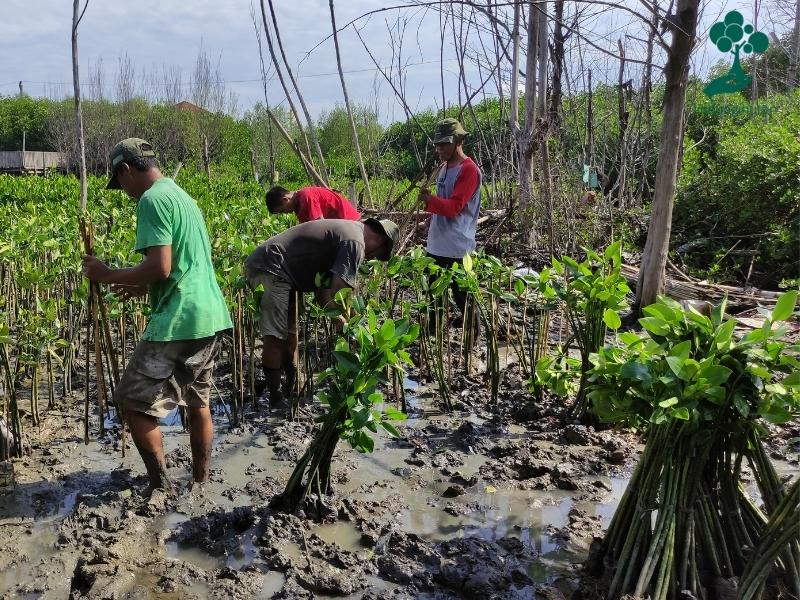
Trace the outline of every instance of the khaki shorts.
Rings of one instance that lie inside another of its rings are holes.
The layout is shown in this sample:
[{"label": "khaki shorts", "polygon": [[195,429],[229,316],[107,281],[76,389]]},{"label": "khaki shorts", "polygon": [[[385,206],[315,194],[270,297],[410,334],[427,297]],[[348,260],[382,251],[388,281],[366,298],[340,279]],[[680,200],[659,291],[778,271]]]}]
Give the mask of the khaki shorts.
[{"label": "khaki shorts", "polygon": [[265,288],[260,302],[260,309],[259,332],[262,337],[271,336],[285,341],[290,334],[296,335],[296,317],[297,293],[292,288],[290,283],[275,275],[258,272],[247,272],[247,278],[250,286],[254,291],[260,284]]},{"label": "khaki shorts", "polygon": [[219,346],[219,336],[211,336],[202,339],[161,342],[142,341],[138,343],[114,393],[115,402],[124,410],[132,410],[163,419],[178,405],[196,408],[209,407],[215,355]]}]

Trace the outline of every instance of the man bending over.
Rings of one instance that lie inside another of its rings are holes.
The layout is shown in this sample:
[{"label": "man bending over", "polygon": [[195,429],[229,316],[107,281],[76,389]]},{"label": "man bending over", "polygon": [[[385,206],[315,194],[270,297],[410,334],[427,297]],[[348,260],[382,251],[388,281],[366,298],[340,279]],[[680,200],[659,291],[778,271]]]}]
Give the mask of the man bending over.
[{"label": "man bending over", "polygon": [[[297,345],[297,333],[294,309],[291,305],[295,296],[294,291],[305,292],[317,291],[317,300],[322,307],[330,305],[337,292],[346,287],[355,288],[358,270],[364,259],[388,260],[397,245],[400,229],[391,221],[370,218],[363,222],[325,219],[300,224],[274,236],[253,251],[245,261],[245,270],[249,284],[254,289],[260,284],[265,288],[260,305],[260,333],[263,339],[262,361],[271,405],[282,402],[281,379],[282,368],[286,373],[285,391],[293,388],[296,375],[295,357]],[[330,285],[317,290],[317,274],[324,279],[330,278]]]},{"label": "man bending over", "polygon": [[268,191],[266,197],[267,210],[274,214],[295,213],[301,223],[322,219],[342,219],[356,221],[360,219],[361,215],[345,197],[333,191],[323,187],[306,187],[293,192],[279,186],[275,186]]}]

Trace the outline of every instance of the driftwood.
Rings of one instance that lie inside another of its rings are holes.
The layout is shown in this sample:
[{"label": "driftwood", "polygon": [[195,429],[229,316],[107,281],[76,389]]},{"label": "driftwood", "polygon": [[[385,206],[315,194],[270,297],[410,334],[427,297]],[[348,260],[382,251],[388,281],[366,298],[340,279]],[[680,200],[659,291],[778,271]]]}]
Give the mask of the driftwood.
[{"label": "driftwood", "polygon": [[[666,295],[677,300],[704,300],[717,304],[727,295],[729,306],[742,308],[759,305],[771,308],[775,305],[779,292],[715,284],[690,278],[684,273],[678,273],[681,280],[671,277],[668,270],[665,285],[665,291]],[[623,264],[620,271],[634,289],[638,281],[639,267]]]},{"label": "driftwood", "polygon": [[[383,219],[390,219],[396,222],[401,231],[401,241],[396,252],[401,253],[410,243],[415,241],[420,242],[425,239],[426,231],[417,229],[420,224],[428,218],[430,214],[417,211],[410,212],[404,211],[391,211],[385,212],[380,210],[360,207],[363,218],[372,217]],[[506,213],[506,209],[496,209],[492,210],[481,210],[477,223],[478,230],[487,224],[503,218]]]},{"label": "driftwood", "polygon": [[[415,215],[421,219],[427,217],[429,213],[419,213],[404,211],[390,211],[386,212],[379,209],[362,208],[360,210],[364,217],[374,217],[384,219],[390,219],[398,222],[413,218]],[[481,210],[477,225],[479,226],[491,219],[503,215],[507,212],[506,209],[493,209],[489,210]]]}]

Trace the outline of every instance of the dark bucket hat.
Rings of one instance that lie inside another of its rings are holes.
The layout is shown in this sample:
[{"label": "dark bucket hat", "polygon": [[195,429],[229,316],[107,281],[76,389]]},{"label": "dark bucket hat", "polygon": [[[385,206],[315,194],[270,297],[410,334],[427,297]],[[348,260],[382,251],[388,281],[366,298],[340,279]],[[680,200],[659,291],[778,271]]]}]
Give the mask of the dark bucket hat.
[{"label": "dark bucket hat", "polygon": [[446,143],[453,143],[457,137],[462,138],[469,134],[468,133],[457,119],[453,118],[447,118],[438,122],[435,129],[433,140],[433,144]]}]

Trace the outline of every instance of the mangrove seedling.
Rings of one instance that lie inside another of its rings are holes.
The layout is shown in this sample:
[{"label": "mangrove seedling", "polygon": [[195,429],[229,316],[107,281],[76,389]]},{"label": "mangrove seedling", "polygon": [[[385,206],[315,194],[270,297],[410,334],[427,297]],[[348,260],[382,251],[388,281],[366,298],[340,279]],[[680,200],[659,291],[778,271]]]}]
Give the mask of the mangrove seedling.
[{"label": "mangrove seedling", "polygon": [[[787,493],[761,443],[765,422],[784,423],[800,414],[800,362],[797,358],[798,349],[782,339],[788,329],[782,322],[792,315],[798,295],[796,291],[783,294],[760,328],[737,339],[734,335],[736,319],[723,320],[725,303],[715,307],[710,318],[664,297],[644,309],[645,317],[639,320],[648,334],[642,337],[628,331],[619,336],[622,346],[603,348],[591,357],[594,365],[589,378],[592,407],[603,421],[624,423],[646,431],[646,447],[601,544],[595,546],[587,566],[597,574],[602,573],[607,586],[606,599],[648,596],[654,600],[677,599],[687,591],[697,598],[710,598],[719,581],[751,575],[744,598],[759,597],[765,568],[772,568],[774,579],[795,591],[800,583],[797,567],[800,562],[800,542],[796,525],[787,534],[781,525],[772,524],[776,536],[764,545],[770,551],[759,555],[754,550],[769,532],[768,521],[787,508],[783,501]],[[763,501],[763,509],[756,506],[742,486],[742,466],[748,462]]]},{"label": "mangrove seedling", "polygon": [[579,419],[585,418],[588,408],[586,387],[588,372],[591,368],[590,355],[596,352],[603,346],[608,328],[617,329],[621,324],[619,312],[626,307],[625,299],[630,289],[620,272],[621,260],[621,242],[616,242],[605,249],[602,256],[591,250],[586,250],[586,259],[580,263],[569,257],[562,257],[561,261],[552,258],[554,278],[547,269],[542,274],[542,278],[549,281],[564,306],[564,312],[580,355],[580,378],[575,401],[569,412]]},{"label": "mangrove seedling", "polygon": [[299,460],[283,492],[278,498],[285,511],[296,511],[313,495],[317,498],[310,508],[319,515],[324,514],[323,497],[331,492],[330,474],[332,457],[339,439],[348,440],[353,448],[362,453],[373,452],[374,441],[369,432],[376,433],[381,427],[394,437],[400,434],[391,421],[406,419],[402,412],[388,405],[380,409],[384,397],[379,387],[387,384],[387,367],[398,369],[412,362],[405,348],[415,340],[419,333],[419,326],[410,324],[407,319],[395,320],[388,319],[379,325],[375,311],[362,300],[357,297],[354,301],[354,315],[345,327],[344,335],[338,338],[333,354],[336,362],[319,377],[326,388],[318,394],[321,403],[327,406],[327,412],[317,419],[320,424],[309,446]]}]

